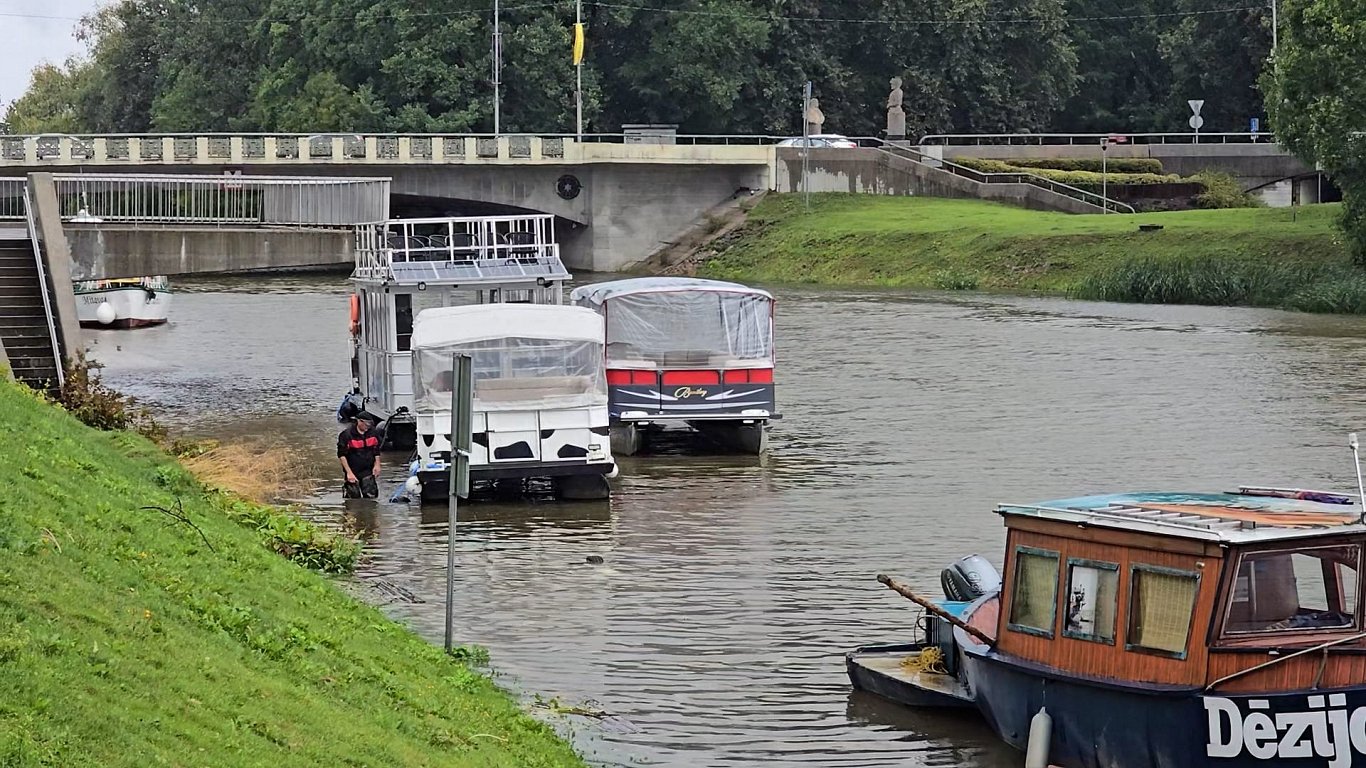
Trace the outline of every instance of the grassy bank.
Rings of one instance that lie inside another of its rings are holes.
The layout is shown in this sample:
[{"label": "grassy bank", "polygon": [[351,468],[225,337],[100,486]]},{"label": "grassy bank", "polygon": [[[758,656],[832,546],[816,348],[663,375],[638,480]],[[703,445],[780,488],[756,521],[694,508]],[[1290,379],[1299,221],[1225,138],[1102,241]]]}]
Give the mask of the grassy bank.
[{"label": "grassy bank", "polygon": [[[1334,222],[1339,206],[1329,205],[1281,209],[1232,209],[1101,216],[1039,212],[980,201],[826,194],[814,195],[808,213],[800,195],[772,195],[753,211],[748,222],[700,271],[707,276],[747,281],[1043,292],[1104,300],[1284,307],[1308,311],[1366,313],[1366,272],[1352,265]],[[1138,225],[1161,225],[1160,231],[1141,232]]]},{"label": "grassy bank", "polygon": [[[136,434],[92,430],[16,385],[0,381],[0,431],[8,447],[0,453],[0,498],[0,766],[318,766],[578,766],[581,760],[544,725],[530,718],[486,678],[273,550],[270,512],[205,488],[162,451]],[[187,523],[148,505],[176,511],[179,498]]]}]

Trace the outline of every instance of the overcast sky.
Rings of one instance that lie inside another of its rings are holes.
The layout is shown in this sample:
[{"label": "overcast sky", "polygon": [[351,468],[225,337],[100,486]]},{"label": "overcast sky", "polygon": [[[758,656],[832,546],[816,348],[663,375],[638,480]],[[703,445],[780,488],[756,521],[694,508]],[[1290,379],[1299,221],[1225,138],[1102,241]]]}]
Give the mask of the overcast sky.
[{"label": "overcast sky", "polygon": [[61,64],[68,56],[84,49],[73,36],[78,19],[103,4],[107,0],[0,0],[0,106],[20,97],[27,87],[31,70],[44,61]]}]

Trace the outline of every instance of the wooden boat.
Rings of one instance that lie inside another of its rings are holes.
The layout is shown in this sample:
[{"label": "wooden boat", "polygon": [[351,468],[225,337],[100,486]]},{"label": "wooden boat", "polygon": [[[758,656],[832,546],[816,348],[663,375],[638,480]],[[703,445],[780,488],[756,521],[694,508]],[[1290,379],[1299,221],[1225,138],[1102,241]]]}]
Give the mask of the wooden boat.
[{"label": "wooden boat", "polygon": [[1242,487],[1231,493],[1127,493],[998,507],[1007,529],[1004,582],[955,613],[935,614],[924,643],[942,648],[947,674],[913,677],[878,671],[866,649],[849,654],[852,685],[916,706],[958,706],[967,698],[1002,739],[1019,748],[1044,749],[1046,762],[1066,768],[1129,768],[1274,765],[1338,768],[1366,764],[1366,629],[1359,597],[1366,525],[1352,495],[1282,488]]}]

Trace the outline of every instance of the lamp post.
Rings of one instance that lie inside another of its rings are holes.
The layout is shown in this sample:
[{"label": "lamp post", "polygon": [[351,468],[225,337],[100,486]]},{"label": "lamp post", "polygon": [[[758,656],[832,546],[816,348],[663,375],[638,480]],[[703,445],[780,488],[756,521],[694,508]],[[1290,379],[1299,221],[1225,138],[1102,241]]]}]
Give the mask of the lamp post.
[{"label": "lamp post", "polygon": [[493,101],[493,131],[495,136],[500,135],[501,87],[501,45],[500,22],[500,0],[494,0],[493,11],[492,64],[492,80],[494,96]]},{"label": "lamp post", "polygon": [[574,63],[576,71],[576,140],[582,143],[583,126],[582,111],[582,61],[584,45],[584,32],[582,22],[582,0],[576,0],[576,19],[575,28]]}]

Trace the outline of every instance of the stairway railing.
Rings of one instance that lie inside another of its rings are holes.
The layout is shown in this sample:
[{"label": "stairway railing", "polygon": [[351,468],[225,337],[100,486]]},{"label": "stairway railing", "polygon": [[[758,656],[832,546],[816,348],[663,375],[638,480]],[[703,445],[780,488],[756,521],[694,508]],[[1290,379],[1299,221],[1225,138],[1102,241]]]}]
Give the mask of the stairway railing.
[{"label": "stairway railing", "polygon": [[38,284],[50,340],[58,387],[63,387],[65,382],[64,362],[49,286],[47,272],[44,262],[30,191],[26,186],[23,196],[24,211],[37,272]]}]

